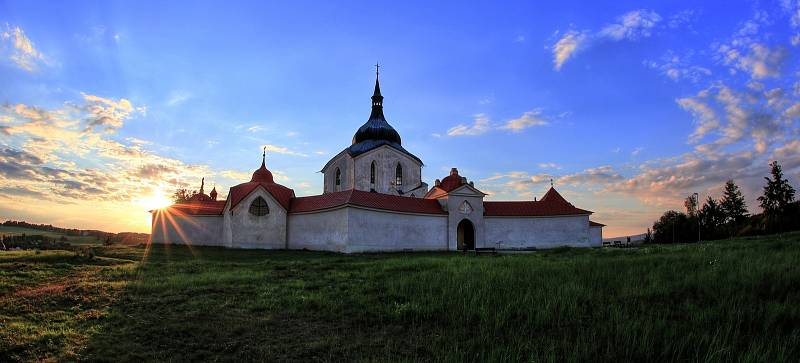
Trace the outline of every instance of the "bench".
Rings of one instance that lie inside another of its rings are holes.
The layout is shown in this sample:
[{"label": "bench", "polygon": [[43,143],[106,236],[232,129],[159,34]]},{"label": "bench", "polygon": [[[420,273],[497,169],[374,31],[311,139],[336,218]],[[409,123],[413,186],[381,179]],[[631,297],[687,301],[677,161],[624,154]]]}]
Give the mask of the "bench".
[{"label": "bench", "polygon": [[476,255],[479,254],[494,254],[496,253],[496,249],[492,247],[476,247],[475,250],[474,249]]}]

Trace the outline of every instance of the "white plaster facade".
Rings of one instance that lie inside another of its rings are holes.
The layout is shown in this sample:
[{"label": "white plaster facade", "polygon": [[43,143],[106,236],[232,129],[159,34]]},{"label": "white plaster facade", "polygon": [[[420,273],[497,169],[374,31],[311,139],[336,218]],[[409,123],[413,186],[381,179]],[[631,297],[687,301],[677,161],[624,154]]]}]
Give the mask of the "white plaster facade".
[{"label": "white plaster facade", "polygon": [[[422,181],[422,164],[413,158],[387,145],[383,145],[367,152],[353,157],[345,150],[336,155],[321,171],[324,175],[324,192],[327,193],[353,189],[365,191],[374,191],[386,194],[420,197],[428,193],[428,185]],[[402,171],[402,177],[398,178],[397,169],[398,164]],[[336,176],[339,171],[339,184],[336,183]],[[397,184],[399,178],[401,184]]]}]

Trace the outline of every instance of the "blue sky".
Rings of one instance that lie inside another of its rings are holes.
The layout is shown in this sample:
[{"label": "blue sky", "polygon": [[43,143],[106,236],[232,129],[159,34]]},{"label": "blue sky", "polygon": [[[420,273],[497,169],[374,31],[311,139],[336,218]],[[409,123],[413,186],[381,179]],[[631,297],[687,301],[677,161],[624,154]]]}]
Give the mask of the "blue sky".
[{"label": "blue sky", "polygon": [[125,2],[68,2],[0,1],[0,217],[108,230],[148,230],[146,208],[177,187],[196,187],[201,176],[225,194],[228,187],[244,181],[259,163],[261,146],[269,145],[268,166],[299,195],[319,194],[322,188],[321,166],[350,143],[354,131],[367,120],[376,61],[381,63],[381,80],[387,118],[403,137],[404,146],[424,161],[423,178],[430,184],[455,166],[493,199],[531,199],[546,192],[550,178],[575,205],[597,212],[593,218],[609,225],[606,235],[642,232],[664,209],[681,209],[683,197],[694,192],[717,197],[724,181],[731,177],[743,187],[752,211],[770,160],[779,159],[795,186],[800,172],[798,52],[800,45],[800,6],[797,1],[674,1],[666,3],[608,2],[403,3]]}]

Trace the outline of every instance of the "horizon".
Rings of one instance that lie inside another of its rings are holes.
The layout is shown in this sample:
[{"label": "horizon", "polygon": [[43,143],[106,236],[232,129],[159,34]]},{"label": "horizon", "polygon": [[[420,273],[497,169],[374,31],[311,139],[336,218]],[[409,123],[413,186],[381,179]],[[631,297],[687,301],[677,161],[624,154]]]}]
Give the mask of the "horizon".
[{"label": "horizon", "polygon": [[545,194],[552,178],[556,189],[575,206],[595,212],[590,219],[605,224],[604,238],[644,233],[665,210],[683,210],[683,200],[692,193],[719,198],[726,180],[732,179],[742,188],[750,213],[760,213],[757,199],[772,160],[778,160],[792,186],[800,182],[800,3],[743,1],[703,3],[684,1],[644,8],[634,2],[533,4],[429,4],[405,7],[395,4],[239,4],[235,7],[210,3],[47,3],[52,11],[42,12],[37,2],[1,1],[0,10],[0,103],[0,219],[113,232],[150,232],[149,209],[162,206],[176,188],[199,189],[201,177],[224,198],[231,186],[247,181],[260,164],[263,146],[267,148],[267,165],[279,183],[294,189],[297,196],[322,194],[322,166],[349,144],[354,133],[368,118],[377,61],[387,121],[401,134],[404,147],[424,161],[423,180],[431,185],[455,167],[493,200],[532,200]]}]

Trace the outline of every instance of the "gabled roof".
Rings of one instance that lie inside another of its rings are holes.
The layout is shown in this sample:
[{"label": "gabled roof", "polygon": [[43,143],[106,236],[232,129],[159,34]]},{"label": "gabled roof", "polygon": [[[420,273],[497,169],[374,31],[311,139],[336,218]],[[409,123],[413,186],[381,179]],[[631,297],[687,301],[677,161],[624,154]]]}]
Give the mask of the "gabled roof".
[{"label": "gabled roof", "polygon": [[489,216],[549,216],[572,215],[589,215],[593,212],[577,208],[563,198],[552,186],[540,201],[484,201],[484,215]]},{"label": "gabled roof", "polygon": [[337,207],[347,205],[358,206],[383,210],[399,212],[427,214],[447,214],[436,200],[430,199],[416,198],[397,196],[374,192],[369,192],[352,189],[350,190],[305,197],[299,197],[292,199],[290,213],[298,213],[309,212]]},{"label": "gabled roof", "polygon": [[295,195],[293,190],[282,185],[275,183],[272,174],[265,166],[265,153],[263,154],[261,167],[253,173],[250,182],[242,183],[231,188],[228,197],[231,202],[231,209],[238,205],[244,198],[260,187],[264,188],[284,209],[288,211],[291,200]]},{"label": "gabled roof", "polygon": [[290,202],[295,195],[293,190],[282,185],[274,183],[258,182],[249,182],[240,184],[231,188],[228,197],[231,201],[231,210],[242,201],[247,196],[257,189],[259,186],[265,189],[284,209],[289,210]]},{"label": "gabled roof", "polygon": [[222,200],[220,201],[200,201],[176,204],[174,204],[164,209],[164,213],[169,213],[175,215],[190,215],[194,216],[205,215],[222,215],[226,202],[227,201]]}]

